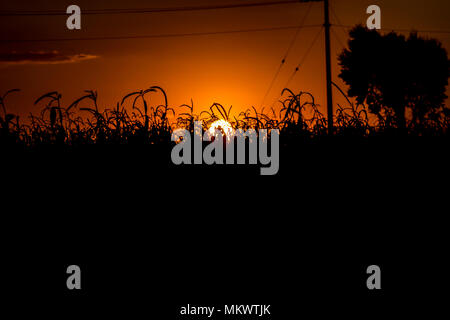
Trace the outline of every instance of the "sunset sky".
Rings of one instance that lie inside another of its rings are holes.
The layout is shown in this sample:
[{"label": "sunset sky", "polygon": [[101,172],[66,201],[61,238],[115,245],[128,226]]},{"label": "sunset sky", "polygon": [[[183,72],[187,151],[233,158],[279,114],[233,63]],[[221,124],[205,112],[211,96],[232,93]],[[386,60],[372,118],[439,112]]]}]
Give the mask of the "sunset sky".
[{"label": "sunset sky", "polygon": [[[20,12],[58,10],[64,13],[69,5],[78,4],[82,11],[82,29],[70,31],[66,27],[67,15],[33,15],[23,16],[0,15],[0,93],[16,87],[23,91],[10,96],[7,102],[10,112],[25,116],[40,109],[32,105],[36,98],[49,91],[60,91],[63,96],[63,102],[66,106],[89,89],[98,90],[100,107],[112,107],[127,93],[154,85],[165,88],[170,106],[176,107],[193,99],[197,112],[205,109],[215,102],[228,106],[233,105],[233,111],[242,111],[252,106],[259,108],[270,84],[297,30],[278,27],[298,26],[310,6],[310,11],[304,23],[308,27],[300,30],[273,87],[264,102],[264,106],[272,106],[323,24],[323,2],[275,5],[257,7],[175,12],[83,15],[83,10],[161,8],[264,2],[273,0],[159,0],[151,1],[137,0],[17,1],[1,1],[0,11]],[[330,0],[332,11],[330,15],[333,24],[353,25],[366,22],[366,8],[375,3],[382,8],[382,29],[450,30],[450,2],[446,0],[392,0],[386,1],[366,0]],[[299,71],[288,86],[295,91],[309,91],[316,97],[318,104],[326,105],[323,30]],[[332,38],[333,80],[341,85],[336,57],[347,40],[346,29],[333,27]],[[185,34],[181,36],[126,39],[53,41],[35,41],[53,39],[144,36]],[[420,35],[438,38],[448,51],[450,47],[450,33],[420,33]],[[275,30],[227,33],[221,31],[239,31],[273,28]],[[185,35],[191,33],[215,33],[208,35]],[[338,102],[343,100],[335,90],[334,94]]]}]

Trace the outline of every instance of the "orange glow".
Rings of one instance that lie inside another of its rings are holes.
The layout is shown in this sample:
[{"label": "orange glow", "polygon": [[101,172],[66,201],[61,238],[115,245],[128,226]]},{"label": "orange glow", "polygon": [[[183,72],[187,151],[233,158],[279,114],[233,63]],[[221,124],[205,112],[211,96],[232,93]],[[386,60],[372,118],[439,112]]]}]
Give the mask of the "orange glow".
[{"label": "orange glow", "polygon": [[224,137],[225,136],[228,139],[233,136],[234,132],[234,130],[230,123],[222,119],[221,119],[214,122],[213,122],[208,130],[211,135],[211,136],[215,136],[216,130],[216,129],[220,131]]},{"label": "orange glow", "polygon": [[[30,64],[29,59],[8,63],[0,62],[0,95],[13,88],[22,88],[21,93],[10,97],[7,102],[11,112],[20,116],[25,121],[31,113],[41,112],[34,104],[36,98],[50,91],[58,91],[63,95],[62,106],[66,107],[85,94],[83,90],[97,90],[99,95],[99,109],[112,108],[129,93],[157,85],[166,91],[170,107],[181,113],[186,109],[177,108],[193,100],[196,114],[207,111],[215,101],[227,107],[232,106],[232,115],[237,115],[254,106],[259,112],[273,108],[277,113],[281,110],[280,93],[286,86],[295,92],[305,91],[312,93],[321,112],[326,112],[324,38],[322,32],[308,54],[308,49],[323,24],[323,2],[301,3],[297,4],[218,10],[186,11],[170,13],[82,15],[82,29],[77,31],[67,30],[65,20],[58,16],[3,16],[0,20],[0,29],[3,33],[2,39],[29,40],[33,41],[5,42],[0,45],[0,56],[10,57],[15,52],[41,59]],[[431,1],[419,0],[409,1],[407,15],[404,1],[378,0],[377,4],[382,8],[382,27],[388,29],[450,30],[449,10],[450,2],[442,0]],[[332,2],[331,31],[332,81],[343,89],[348,89],[338,76],[340,71],[337,58],[348,40],[348,29],[338,25],[350,26],[366,22],[368,1],[341,0]],[[92,1],[80,0],[76,2],[82,10],[125,8],[159,7],[204,5],[209,1],[199,0],[150,1],[145,7],[142,0],[111,0],[103,5],[93,6]],[[27,2],[27,11],[64,11],[66,7],[54,1]],[[450,51],[450,37],[445,33],[423,33],[419,34],[439,39]],[[299,35],[291,46],[297,30],[275,28],[298,25],[307,12],[309,5],[310,10]],[[1,1],[0,9],[18,11],[24,7],[13,1]],[[103,37],[131,37],[127,39],[89,41],[85,40],[41,41],[45,39],[89,39]],[[346,100],[338,91],[333,90],[334,104],[346,105]],[[133,36],[152,35],[197,34],[206,33],[200,36],[175,36],[143,38]],[[51,59],[45,65],[39,52],[48,52],[58,63]],[[261,29],[270,28],[262,32],[242,32],[220,33],[224,31]],[[153,95],[149,103],[153,106],[158,106],[160,97]],[[217,3],[227,3],[223,0],[213,0]],[[298,72],[293,72],[301,61]]]},{"label": "orange glow", "polygon": [[216,129],[220,130],[221,131],[223,135],[232,135],[234,131],[234,130],[230,123],[222,119],[221,119],[212,123],[209,129],[209,131],[212,135],[214,134]]}]

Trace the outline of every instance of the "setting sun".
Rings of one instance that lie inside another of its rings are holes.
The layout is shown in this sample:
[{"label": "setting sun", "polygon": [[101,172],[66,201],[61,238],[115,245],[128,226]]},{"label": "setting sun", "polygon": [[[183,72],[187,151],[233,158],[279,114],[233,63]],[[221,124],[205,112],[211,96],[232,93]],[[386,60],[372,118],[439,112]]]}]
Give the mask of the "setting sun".
[{"label": "setting sun", "polygon": [[227,136],[232,136],[234,132],[234,130],[230,123],[222,119],[221,119],[212,123],[209,129],[210,134],[213,135],[215,134],[215,130],[217,129],[221,131],[222,135]]}]

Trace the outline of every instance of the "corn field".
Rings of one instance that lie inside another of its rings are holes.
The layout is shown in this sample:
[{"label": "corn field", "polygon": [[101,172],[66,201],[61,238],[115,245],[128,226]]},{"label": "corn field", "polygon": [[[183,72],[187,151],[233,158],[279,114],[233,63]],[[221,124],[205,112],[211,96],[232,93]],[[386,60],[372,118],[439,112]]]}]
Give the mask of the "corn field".
[{"label": "corn field", "polygon": [[[18,116],[8,110],[7,104],[8,96],[21,93],[19,89],[9,90],[0,97],[0,103],[3,113],[0,117],[0,145],[30,147],[44,145],[64,145],[71,146],[91,144],[171,144],[171,135],[174,129],[181,128],[193,131],[194,121],[202,121],[205,131],[214,122],[221,119],[225,120],[235,129],[279,129],[282,137],[286,137],[286,141],[298,141],[298,139],[312,139],[328,135],[326,117],[319,109],[312,94],[305,92],[295,93],[288,89],[284,89],[281,96],[279,111],[251,108],[234,115],[233,110],[218,103],[212,104],[207,111],[195,112],[193,102],[176,107],[169,106],[166,93],[161,87],[153,86],[147,89],[133,92],[126,95],[112,108],[100,109],[97,103],[98,93],[92,90],[85,91],[84,95],[67,105],[62,104],[62,94],[54,90],[41,96],[33,103],[39,112],[30,115],[26,121],[22,121]],[[366,137],[374,135],[388,135],[397,130],[394,119],[391,115],[371,117],[364,105],[356,105],[338,88],[348,101],[346,106],[337,105],[334,117],[334,136],[349,136]],[[428,119],[425,125],[417,126],[410,122],[406,129],[406,134],[418,136],[424,135],[439,136],[447,135],[450,121],[449,112],[442,112]],[[150,95],[161,95],[165,103],[158,105],[150,105]],[[88,107],[80,107],[81,102],[87,103]]]}]

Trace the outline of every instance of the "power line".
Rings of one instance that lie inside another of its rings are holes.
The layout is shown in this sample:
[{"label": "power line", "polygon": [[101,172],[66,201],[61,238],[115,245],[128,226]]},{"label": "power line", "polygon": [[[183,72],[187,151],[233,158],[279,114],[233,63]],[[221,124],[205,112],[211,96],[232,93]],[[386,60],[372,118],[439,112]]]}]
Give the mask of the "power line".
[{"label": "power line", "polygon": [[293,46],[296,41],[300,31],[302,28],[305,22],[307,17],[309,14],[312,7],[312,2],[310,2],[306,12],[300,23],[299,27],[298,27],[296,32],[285,54],[283,59],[286,59]]},{"label": "power line", "polygon": [[265,100],[266,100],[267,97],[272,88],[274,83],[275,83],[276,79],[278,76],[281,70],[284,63],[284,59],[281,64],[279,66],[267,90],[261,103],[260,108],[262,108]]},{"label": "power line", "polygon": [[278,68],[274,75],[270,84],[262,100],[260,108],[262,108],[263,105],[273,86],[280,73],[283,66],[294,44],[295,43],[299,33],[302,28],[307,17],[308,16],[312,6],[312,2],[311,1],[303,18],[302,19],[300,24],[284,55]]},{"label": "power line", "polygon": [[[263,2],[245,3],[222,5],[196,6],[175,7],[155,8],[139,8],[117,9],[82,10],[82,14],[94,15],[95,14],[135,14],[158,13],[171,12],[190,11],[209,10],[256,7],[291,4],[303,2],[300,0],[286,0],[284,1],[269,1]],[[66,11],[58,10],[48,10],[46,11],[0,11],[0,16],[48,16],[67,15]]]},{"label": "power line", "polygon": [[[422,33],[435,33],[450,34],[450,30],[426,30],[408,29],[388,28],[382,28],[379,30],[385,31],[389,31],[406,32],[410,32],[414,31]],[[333,25],[333,26],[343,28],[351,29],[355,27],[355,26],[348,25],[334,24]]]},{"label": "power line", "polygon": [[318,39],[323,29],[323,26],[317,33],[314,38],[310,45],[307,49],[304,55],[303,55],[291,76],[286,83],[285,88],[288,86],[295,76],[296,74],[303,65],[310,52],[314,46]]},{"label": "power line", "polygon": [[[408,32],[415,31],[423,33],[438,33],[449,34],[450,30],[423,30],[405,29],[385,28],[381,28],[381,30],[386,31]],[[333,24],[332,26],[338,27],[342,29],[343,28],[351,29],[355,27],[354,26],[346,25],[342,24],[333,7],[331,5],[331,11],[333,15],[337,22],[337,24]]]},{"label": "power line", "polygon": [[[113,40],[136,39],[163,38],[179,37],[198,36],[213,35],[255,32],[272,31],[294,29],[299,28],[299,26],[282,26],[280,27],[257,28],[251,29],[246,29],[232,30],[209,32],[187,33],[161,34],[146,35],[124,36],[108,36],[96,37],[74,38],[59,38],[37,39],[6,39],[0,40],[0,42],[12,43],[29,42],[53,42],[74,41]],[[308,25],[306,26],[301,27],[303,28],[317,27],[321,25]]]},{"label": "power line", "polygon": [[338,42],[342,48],[343,49],[345,49],[345,45],[344,45],[343,41],[341,41],[340,37],[334,29],[331,29],[331,32],[332,34]]},{"label": "power line", "polygon": [[[343,25],[335,10],[334,11],[334,6],[330,6],[331,12],[338,25]],[[345,33],[347,32],[342,28],[338,29],[344,34],[344,37],[346,37],[349,35]]]},{"label": "power line", "polygon": [[[423,30],[405,29],[385,28],[381,28],[381,30],[386,31],[408,32],[414,31],[426,33],[450,33],[450,30]],[[336,20],[337,24],[332,24],[332,26],[334,26],[342,28],[346,28],[350,29],[355,27],[354,26],[346,25],[342,24],[333,7],[332,5],[330,8],[333,15]]]},{"label": "power line", "polygon": [[[312,42],[308,48],[305,53],[302,57],[299,63],[296,67],[294,71],[286,83],[283,88],[287,88],[289,84],[292,80],[299,69],[303,64],[308,56],[319,36],[320,35],[323,28],[321,28],[318,32],[314,38]],[[278,100],[278,98],[279,97],[275,98],[272,104],[272,106],[273,108],[275,104]]]}]

